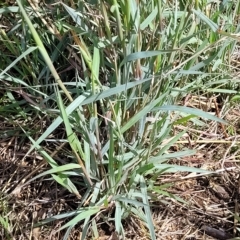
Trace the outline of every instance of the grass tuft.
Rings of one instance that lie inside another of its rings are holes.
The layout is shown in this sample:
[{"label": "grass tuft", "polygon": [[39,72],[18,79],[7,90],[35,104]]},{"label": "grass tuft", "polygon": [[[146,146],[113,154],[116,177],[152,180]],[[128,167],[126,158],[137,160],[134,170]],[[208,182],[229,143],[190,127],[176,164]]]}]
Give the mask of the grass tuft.
[{"label": "grass tuft", "polygon": [[[182,147],[175,149],[188,132],[188,126],[200,132],[212,122],[221,126],[224,138],[228,136],[224,126],[228,122],[223,120],[215,101],[216,114],[201,106],[203,98],[217,98],[221,101],[229,98],[233,101],[238,101],[238,79],[235,75],[232,61],[239,38],[237,20],[239,12],[239,1],[223,1],[218,3],[203,1],[153,1],[70,1],[52,4],[37,2],[16,0],[11,7],[7,3],[1,4],[0,11],[4,26],[0,32],[1,69],[0,73],[1,89],[0,108],[1,118],[16,127],[18,135],[31,143],[20,158],[26,165],[30,156],[36,155],[33,162],[37,168],[24,175],[11,187],[7,187],[0,191],[15,197],[38,180],[57,185],[64,189],[61,197],[67,200],[69,195],[75,200],[70,212],[56,211],[52,214],[47,214],[41,219],[33,219],[31,229],[58,223],[58,228],[53,230],[55,235],[61,232],[63,239],[69,239],[74,231],[76,225],[81,227],[80,239],[100,238],[99,227],[102,221],[113,227],[111,235],[126,236],[124,223],[131,218],[140,221],[148,238],[157,240],[156,225],[153,219],[153,206],[158,203],[168,206],[176,202],[184,207],[189,203],[183,198],[171,193],[172,184],[159,183],[159,178],[175,173],[212,174],[214,170],[184,165],[181,160],[198,153],[194,149]],[[0,223],[6,232],[5,236],[11,237],[10,225],[7,215],[3,214],[0,218]],[[4,132],[7,139],[13,137],[17,133],[13,129]],[[191,103],[190,99],[197,99],[197,104]]]}]

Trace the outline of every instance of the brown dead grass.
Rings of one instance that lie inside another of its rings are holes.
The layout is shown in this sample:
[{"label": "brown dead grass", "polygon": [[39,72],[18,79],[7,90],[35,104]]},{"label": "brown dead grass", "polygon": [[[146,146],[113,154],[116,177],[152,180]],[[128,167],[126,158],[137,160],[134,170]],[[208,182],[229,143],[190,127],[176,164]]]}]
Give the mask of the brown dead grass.
[{"label": "brown dead grass", "polygon": [[[238,214],[239,204],[239,151],[238,146],[240,139],[238,128],[239,124],[239,108],[235,107],[219,116],[231,122],[233,126],[226,126],[226,130],[221,124],[209,122],[209,128],[197,130],[189,124],[187,133],[171,151],[177,151],[186,148],[198,149],[196,155],[180,160],[172,160],[172,163],[218,171],[217,174],[205,176],[184,173],[168,174],[162,175],[158,180],[160,184],[169,182],[174,183],[169,192],[184,199],[188,204],[182,204],[172,198],[160,198],[159,201],[153,202],[153,217],[156,229],[157,239],[225,239],[229,236],[238,236],[237,228],[239,224],[232,214]],[[5,217],[9,222],[9,229],[0,228],[0,239],[52,239],[62,239],[64,232],[56,232],[67,220],[57,220],[50,224],[33,229],[33,224],[48,217],[77,209],[77,198],[47,177],[35,181],[24,187],[18,187],[26,181],[49,168],[43,158],[36,153],[32,153],[28,156],[24,156],[30,147],[28,140],[20,135],[20,131],[17,126],[2,118],[0,132],[15,130],[14,134],[8,137],[3,134],[0,140],[1,149],[0,170],[1,195],[0,200],[0,216]],[[150,239],[147,227],[138,219],[131,217],[125,221],[126,239]],[[114,227],[111,223],[100,220],[99,225],[100,239],[119,239],[114,231]],[[65,162],[69,160],[63,157],[68,150],[68,146],[58,146],[49,144],[44,148],[54,152],[54,158]],[[81,235],[81,223],[72,231],[70,239],[78,239]],[[215,233],[215,229],[219,230],[218,234],[222,234],[223,238],[210,237]],[[206,110],[215,112],[215,105]],[[179,126],[175,128],[176,133],[184,127]],[[232,136],[225,137],[225,133],[233,132]],[[206,233],[201,229],[205,229]]]},{"label": "brown dead grass", "polygon": [[[222,113],[223,106],[216,97],[194,96],[189,95],[182,103],[183,105],[204,110],[212,113],[229,121],[232,125],[226,126],[213,122],[208,122],[206,129],[196,129],[190,123],[187,127],[179,126],[174,127],[176,133],[184,128],[188,129],[187,133],[171,151],[177,151],[186,147],[198,150],[196,155],[180,160],[172,160],[172,163],[218,171],[218,174],[203,176],[183,173],[169,174],[162,175],[158,180],[159,184],[166,183],[174,183],[169,192],[184,199],[188,204],[182,204],[172,198],[162,198],[153,203],[153,218],[156,230],[157,240],[176,240],[219,239],[220,235],[216,238],[210,236],[216,229],[221,231],[224,240],[229,236],[240,236],[236,229],[240,224],[234,219],[233,214],[238,214],[240,201],[239,197],[240,185],[239,175],[240,111],[240,105]],[[4,229],[0,222],[0,239],[6,239],[23,240],[27,239],[40,240],[46,240],[63,239],[64,232],[56,232],[65,222],[59,219],[48,225],[33,228],[33,224],[48,217],[76,209],[77,205],[77,198],[47,177],[39,179],[24,187],[20,187],[24,182],[49,168],[43,158],[35,152],[25,156],[30,147],[30,143],[21,133],[17,119],[10,122],[4,118],[0,118],[0,217],[8,219],[8,227]],[[127,239],[150,239],[147,227],[138,219],[131,217],[124,222]],[[117,240],[118,238],[114,232],[114,227],[110,223],[102,222],[99,226],[100,240],[108,239]],[[46,145],[44,150],[54,153],[54,158],[60,161],[68,161],[64,159],[65,153],[69,150],[67,146],[55,145]],[[72,230],[70,239],[80,239],[81,233],[81,223]],[[42,126],[36,136],[42,132],[46,126],[36,120],[33,124]],[[235,60],[237,66],[239,66],[239,50]],[[13,135],[5,135],[12,131]],[[8,21],[3,25],[9,25]],[[202,231],[203,227],[207,232]],[[240,69],[236,69],[237,74]]]}]

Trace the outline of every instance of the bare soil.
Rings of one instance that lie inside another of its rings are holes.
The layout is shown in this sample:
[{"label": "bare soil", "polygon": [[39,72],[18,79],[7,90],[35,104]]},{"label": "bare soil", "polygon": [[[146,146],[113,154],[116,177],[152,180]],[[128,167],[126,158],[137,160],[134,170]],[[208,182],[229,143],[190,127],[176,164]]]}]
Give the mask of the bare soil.
[{"label": "bare soil", "polygon": [[[224,118],[232,123],[233,136],[224,137],[222,125],[209,122],[209,128],[197,132],[189,130],[187,136],[174,147],[172,151],[187,148],[197,149],[197,153],[193,156],[179,160],[175,159],[171,160],[173,164],[195,167],[216,171],[216,173],[207,175],[188,173],[165,174],[159,177],[157,184],[173,183],[168,191],[173,195],[168,197],[158,196],[157,200],[152,202],[153,215],[156,231],[157,239],[186,239],[190,240],[205,239],[228,239],[239,236],[239,206],[240,202],[239,195],[240,188],[239,171],[239,141],[240,137],[238,133],[239,119],[238,113],[239,109],[235,107],[225,114]],[[9,220],[9,230],[0,227],[0,239],[32,239],[36,240],[47,239],[63,239],[64,231],[56,232],[67,220],[56,220],[52,223],[33,228],[35,223],[54,215],[75,210],[78,205],[78,199],[46,176],[32,182],[23,187],[19,187],[31,178],[48,169],[44,159],[35,152],[25,156],[30,147],[29,141],[21,135],[19,130],[11,136],[7,137],[3,134],[0,140],[0,182],[1,186],[0,193],[0,216]],[[130,217],[124,221],[126,239],[150,239],[149,233],[144,223],[137,219]],[[99,219],[99,227],[100,239],[118,240],[119,238],[115,232],[113,223]],[[64,162],[69,160],[64,155],[68,150],[67,146],[50,146],[44,147],[53,153],[59,147],[60,150],[55,153],[54,158]],[[8,130],[16,130],[17,126],[2,119],[0,130],[3,133]],[[78,239],[81,235],[81,223],[72,230],[70,239]],[[179,202],[174,196],[181,198],[187,203]],[[226,125],[225,132],[231,132]]]}]

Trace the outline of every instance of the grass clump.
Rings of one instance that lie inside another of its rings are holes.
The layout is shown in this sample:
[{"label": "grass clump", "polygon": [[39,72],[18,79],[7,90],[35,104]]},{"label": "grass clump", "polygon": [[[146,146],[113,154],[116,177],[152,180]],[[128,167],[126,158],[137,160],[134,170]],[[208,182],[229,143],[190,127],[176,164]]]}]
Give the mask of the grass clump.
[{"label": "grass clump", "polygon": [[[157,180],[161,174],[178,171],[197,172],[209,172],[201,169],[167,163],[169,159],[179,159],[194,154],[194,150],[185,149],[174,152],[171,148],[187,131],[178,132],[175,136],[172,126],[190,121],[196,128],[205,126],[204,118],[224,123],[220,118],[195,108],[180,106],[179,102],[190,94],[236,94],[237,79],[232,79],[230,61],[238,39],[236,35],[237,28],[234,24],[238,11],[239,5],[225,1],[220,4],[207,3],[206,1],[195,1],[191,4],[181,1],[93,1],[89,3],[84,1],[50,4],[33,3],[25,4],[18,0],[14,6],[3,6],[0,10],[7,24],[7,32],[2,28],[0,36],[2,51],[0,79],[2,83],[2,94],[0,110],[4,121],[18,121],[18,132],[24,133],[32,144],[25,157],[36,150],[47,163],[50,168],[37,175],[35,171],[26,179],[15,187],[11,194],[15,194],[35,180],[48,176],[74,195],[78,203],[75,209],[44,219],[40,224],[46,224],[56,220],[72,218],[57,230],[65,230],[64,239],[68,239],[70,233],[76,224],[83,222],[81,239],[86,239],[90,232],[95,239],[99,237],[98,226],[99,220],[112,222],[117,235],[125,236],[123,220],[131,216],[138,218],[145,226],[151,239],[156,239],[155,227],[152,219],[151,206],[155,201],[170,205],[172,198],[184,203],[181,198],[175,197],[168,192],[169,185],[159,184]],[[59,147],[56,151],[48,148],[49,143]],[[65,156],[63,160],[54,157],[58,154]],[[36,122],[43,118],[41,129]],[[17,132],[7,132],[9,138]],[[15,16],[10,21],[10,15]]]}]

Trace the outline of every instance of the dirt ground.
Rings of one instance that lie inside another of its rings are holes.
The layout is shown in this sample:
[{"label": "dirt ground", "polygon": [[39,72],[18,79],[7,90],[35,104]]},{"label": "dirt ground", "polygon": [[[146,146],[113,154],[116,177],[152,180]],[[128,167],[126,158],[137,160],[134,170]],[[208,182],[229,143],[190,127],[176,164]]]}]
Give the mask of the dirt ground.
[{"label": "dirt ground", "polygon": [[[224,115],[226,120],[231,121],[234,135],[225,137],[221,125],[214,123],[209,123],[209,128],[199,133],[189,130],[186,138],[179,142],[177,146],[173,147],[172,152],[185,147],[197,149],[197,153],[193,156],[180,160],[170,160],[174,164],[195,167],[217,171],[210,175],[187,173],[164,174],[159,177],[156,184],[172,183],[173,184],[168,190],[172,196],[167,197],[159,196],[155,193],[156,200],[152,202],[153,218],[156,230],[157,239],[186,239],[190,240],[205,239],[228,239],[239,236],[239,207],[240,202],[239,193],[240,189],[239,166],[239,147],[240,136],[237,130],[239,123],[238,109],[236,107]],[[64,224],[66,220],[58,220],[44,226],[33,228],[33,224],[48,217],[76,209],[78,205],[76,198],[56,183],[49,180],[49,176],[38,179],[23,187],[19,188],[26,181],[48,168],[44,160],[36,153],[32,153],[28,156],[24,157],[30,146],[28,140],[15,131],[14,136],[4,138],[4,131],[17,128],[12,124],[2,121],[1,128],[2,136],[0,140],[0,182],[1,186],[0,207],[0,216],[9,218],[9,231],[0,228],[0,239],[32,239],[36,240],[47,239],[62,239],[64,232],[55,232],[58,228]],[[126,239],[150,239],[148,229],[140,220],[131,217],[125,220]],[[115,232],[112,223],[99,220],[100,240],[109,239],[115,240],[119,239]],[[78,239],[81,235],[81,223],[72,230],[71,239]],[[198,134],[198,139],[194,141],[188,138],[193,138],[193,134]],[[186,202],[185,204],[177,200],[174,196],[179,197]],[[49,150],[58,146],[45,146]],[[55,158],[63,159],[62,155],[56,155]],[[225,132],[231,131],[226,127]]]}]

